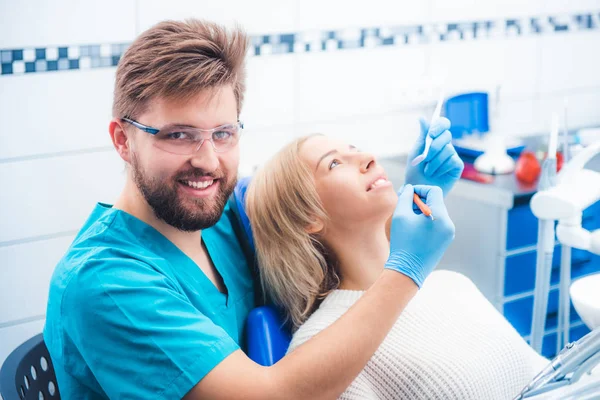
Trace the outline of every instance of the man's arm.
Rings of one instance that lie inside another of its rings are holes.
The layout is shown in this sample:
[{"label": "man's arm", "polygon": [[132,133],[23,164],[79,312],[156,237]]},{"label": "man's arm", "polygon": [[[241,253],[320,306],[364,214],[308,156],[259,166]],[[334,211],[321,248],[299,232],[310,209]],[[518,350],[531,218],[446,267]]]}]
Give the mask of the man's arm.
[{"label": "man's arm", "polygon": [[234,352],[211,371],[187,394],[186,399],[230,399],[234,398],[253,399],[321,399],[336,398],[345,390],[364,367],[375,352],[401,313],[419,289],[414,281],[405,275],[391,270],[384,270],[380,277],[364,295],[337,321],[271,367],[264,367],[254,363],[241,351]]},{"label": "man's arm", "polygon": [[[364,367],[382,342],[402,311],[416,293],[426,277],[433,269],[454,237],[454,227],[444,206],[442,189],[435,187],[413,187],[407,184],[400,193],[391,227],[390,256],[380,277],[355,304],[337,321],[269,368],[261,367],[253,363],[240,351],[231,354],[221,362],[198,383],[188,394],[187,399],[222,399],[241,398],[248,399],[281,398],[290,399],[337,398],[351,383]],[[413,212],[413,197],[416,192],[436,214],[436,223]],[[375,269],[381,265],[372,265]]]}]

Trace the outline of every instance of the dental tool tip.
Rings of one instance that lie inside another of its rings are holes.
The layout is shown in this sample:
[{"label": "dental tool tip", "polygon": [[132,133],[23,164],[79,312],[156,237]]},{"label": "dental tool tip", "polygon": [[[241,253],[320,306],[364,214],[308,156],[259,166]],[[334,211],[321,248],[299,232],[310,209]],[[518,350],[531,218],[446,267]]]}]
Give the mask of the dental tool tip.
[{"label": "dental tool tip", "polygon": [[431,220],[433,221],[436,219],[432,216],[434,215],[430,215]]}]

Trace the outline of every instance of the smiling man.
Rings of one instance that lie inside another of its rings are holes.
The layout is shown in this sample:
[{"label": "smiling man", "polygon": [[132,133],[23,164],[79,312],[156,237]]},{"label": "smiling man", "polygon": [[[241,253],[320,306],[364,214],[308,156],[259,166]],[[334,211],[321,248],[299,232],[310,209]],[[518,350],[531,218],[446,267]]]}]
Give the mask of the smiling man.
[{"label": "smiling man", "polygon": [[[255,305],[254,277],[237,235],[238,222],[228,200],[236,186],[242,123],[238,120],[244,97],[247,38],[241,31],[230,31],[211,23],[191,20],[184,22],[163,22],[141,34],[128,49],[117,67],[112,120],[108,129],[115,149],[127,165],[126,185],[114,205],[97,204],[55,271],[51,283],[44,337],[53,361],[62,398],[75,399],[166,399],[186,397],[193,399],[333,398],[341,394],[366,364],[439,258],[423,252],[406,250],[408,241],[422,240],[417,233],[430,220],[413,216],[412,205],[413,187],[406,185],[393,217],[391,238],[392,250],[380,277],[350,311],[332,326],[272,367],[258,366],[243,353],[243,326],[249,312]],[[448,168],[447,160],[440,159],[448,147],[444,140],[445,124],[429,133],[436,137],[429,162],[440,164],[430,176],[451,186],[463,165]],[[453,238],[453,226],[449,218],[439,218],[433,230],[438,234],[426,239],[429,245],[445,249]],[[444,208],[441,191],[432,190],[426,201]],[[412,171],[421,177],[425,171]]]}]

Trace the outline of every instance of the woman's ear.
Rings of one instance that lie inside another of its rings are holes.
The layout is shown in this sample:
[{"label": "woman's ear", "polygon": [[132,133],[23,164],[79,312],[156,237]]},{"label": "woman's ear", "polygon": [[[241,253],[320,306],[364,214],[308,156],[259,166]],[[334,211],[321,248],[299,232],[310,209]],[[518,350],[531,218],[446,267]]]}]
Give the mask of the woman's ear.
[{"label": "woman's ear", "polygon": [[311,223],[307,228],[306,226],[306,232],[309,234],[315,234],[320,232],[323,230],[324,226],[323,222],[319,220],[315,220],[315,221]]}]

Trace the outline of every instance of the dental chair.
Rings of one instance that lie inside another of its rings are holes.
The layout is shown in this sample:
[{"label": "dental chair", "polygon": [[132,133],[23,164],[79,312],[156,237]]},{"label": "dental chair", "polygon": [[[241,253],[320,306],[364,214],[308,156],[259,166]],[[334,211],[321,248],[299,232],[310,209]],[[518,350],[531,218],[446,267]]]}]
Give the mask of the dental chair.
[{"label": "dental chair", "polygon": [[[289,346],[291,339],[290,329],[284,323],[281,313],[273,305],[262,305],[252,310],[247,318],[245,328],[246,332],[246,347],[248,356],[257,363],[264,366],[271,366],[281,359],[285,354]],[[258,281],[259,272],[255,256],[255,248],[249,220],[245,210],[245,203],[246,193],[251,177],[244,177],[239,180],[232,197],[230,198],[231,208],[236,216],[239,223],[234,229],[248,262],[251,266],[255,281],[256,304],[262,304],[264,300],[262,289]]]},{"label": "dental chair", "polygon": [[280,313],[272,306],[261,306],[251,311],[247,319],[246,326],[246,347],[248,356],[257,363],[264,366],[271,366],[280,360],[285,354],[290,344],[291,336],[288,329],[283,323]]}]

